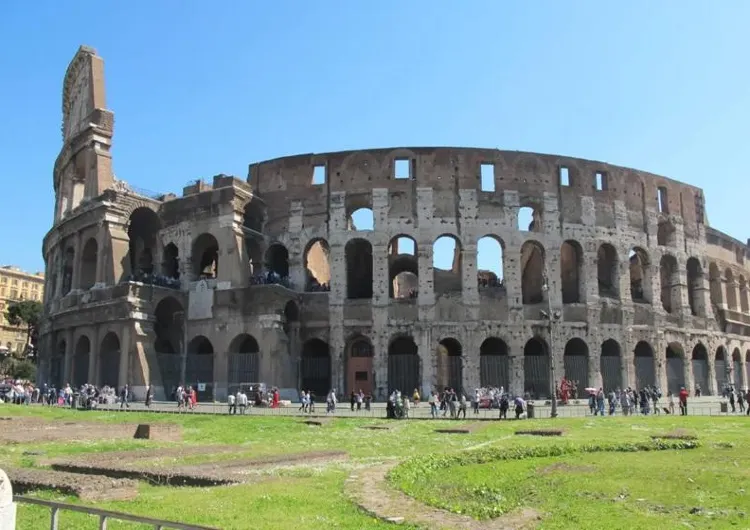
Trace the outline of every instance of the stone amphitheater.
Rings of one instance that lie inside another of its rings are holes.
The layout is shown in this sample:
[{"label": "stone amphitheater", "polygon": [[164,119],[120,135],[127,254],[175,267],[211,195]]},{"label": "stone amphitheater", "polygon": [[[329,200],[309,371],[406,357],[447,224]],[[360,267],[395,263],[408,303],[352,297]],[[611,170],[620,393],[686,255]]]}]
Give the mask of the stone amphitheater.
[{"label": "stone amphitheater", "polygon": [[106,106],[103,61],[92,48],[81,46],[65,73],[63,96],[63,147],[54,165],[55,220],[42,245],[46,265],[45,316],[40,333],[39,381],[131,385],[138,398],[149,383],[163,399],[181,380],[198,387],[201,399],[223,399],[241,383],[262,382],[286,388],[306,388],[321,396],[334,387],[340,395],[360,388],[380,399],[391,389],[428,391],[446,385],[468,390],[492,384],[544,398],[563,375],[585,386],[621,387],[654,384],[674,392],[682,385],[714,395],[728,382],[746,388],[750,366],[749,246],[708,226],[702,189],[660,176],[599,162],[553,155],[469,148],[397,148],[290,156],[251,164],[246,180],[224,175],[189,183],[180,194],[155,195],[114,178],[111,155],[115,116]]}]

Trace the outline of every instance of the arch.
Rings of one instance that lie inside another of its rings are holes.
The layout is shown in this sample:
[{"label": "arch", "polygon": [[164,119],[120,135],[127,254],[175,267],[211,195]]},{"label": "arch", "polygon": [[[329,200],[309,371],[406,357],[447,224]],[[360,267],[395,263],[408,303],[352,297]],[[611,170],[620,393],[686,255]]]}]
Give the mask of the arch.
[{"label": "arch", "polygon": [[317,238],[309,242],[304,253],[304,265],[306,272],[306,280],[305,291],[310,292],[326,292],[330,290],[330,248],[327,241],[321,238]]},{"label": "arch", "polygon": [[622,360],[620,343],[613,339],[608,339],[603,342],[601,346],[600,359],[600,370],[602,378],[602,387],[605,392],[617,391],[623,388],[622,373]]},{"label": "arch", "polygon": [[597,253],[597,263],[598,291],[600,297],[619,298],[619,262],[617,252],[613,245],[608,243],[604,243],[599,246]]},{"label": "arch", "polygon": [[661,300],[663,309],[668,313],[672,313],[679,309],[680,299],[680,288],[678,268],[676,258],[668,254],[664,254],[660,261]]},{"label": "arch", "polygon": [[518,211],[517,218],[517,226],[519,231],[538,232],[543,232],[543,222],[541,209],[538,206],[528,203],[521,206]]},{"label": "arch", "polygon": [[720,270],[715,262],[711,262],[709,265],[709,271],[710,293],[711,302],[715,307],[723,304],[722,280]]},{"label": "arch", "polygon": [[661,246],[676,247],[676,231],[674,225],[667,219],[662,219],[658,222],[657,231],[657,244]]},{"label": "arch", "polygon": [[99,375],[98,382],[99,386],[109,386],[114,388],[118,388],[119,380],[119,372],[121,351],[121,347],[119,337],[113,332],[108,332],[102,340],[100,348],[99,359]]},{"label": "arch", "polygon": [[655,359],[653,350],[650,344],[645,341],[640,341],[635,346],[633,359],[635,372],[636,388],[637,390],[645,388],[647,386],[655,386],[656,380]]},{"label": "arch", "polygon": [[585,341],[579,338],[572,338],[565,345],[563,357],[564,375],[567,380],[574,384],[577,390],[577,395],[583,396],[588,383],[589,375],[589,348]]},{"label": "arch", "polygon": [[452,388],[460,395],[463,391],[463,370],[462,345],[457,339],[451,337],[440,340],[436,348],[437,362],[437,385],[440,390],[446,387]]},{"label": "arch", "polygon": [[391,239],[388,246],[389,264],[389,283],[390,297],[400,299],[412,299],[417,297],[418,293],[418,258],[416,241],[411,237],[403,235],[398,235]]},{"label": "arch", "polygon": [[83,248],[81,255],[80,288],[86,290],[90,289],[96,283],[97,277],[98,247],[96,239],[92,237],[87,240]]},{"label": "arch", "polygon": [[647,252],[643,249],[639,247],[635,247],[630,251],[629,260],[629,265],[631,298],[633,302],[644,303],[651,303],[651,270],[649,257]]},{"label": "arch", "polygon": [[350,339],[346,348],[347,354],[347,379],[346,392],[349,393],[353,391],[358,392],[361,390],[365,395],[371,395],[374,390],[374,366],[373,361],[374,356],[373,347],[371,341],[366,337],[359,335]]},{"label": "arch", "polygon": [[168,278],[179,279],[180,275],[179,262],[179,251],[177,246],[173,243],[170,243],[165,246],[163,250],[162,271],[162,275]]},{"label": "arch", "polygon": [[188,344],[187,351],[189,355],[214,355],[214,350],[213,345],[209,339],[202,335],[199,335],[192,338]]},{"label": "arch", "polygon": [[325,397],[332,388],[331,379],[331,361],[329,345],[321,339],[317,338],[313,338],[306,341],[303,345],[302,350],[300,372],[300,382],[302,390],[310,391],[314,395],[321,399],[325,399]]},{"label": "arch", "polygon": [[73,384],[74,388],[79,388],[83,385],[89,383],[89,363],[91,351],[91,344],[89,339],[86,335],[82,335],[78,340],[75,347],[73,366],[73,374],[71,383]]},{"label": "arch", "polygon": [[197,335],[188,342],[187,349],[185,376],[184,384],[195,389],[198,396],[201,401],[212,400],[214,387],[214,347],[210,340],[206,337],[202,335]]},{"label": "arch", "polygon": [[504,253],[505,245],[500,237],[493,235],[487,235],[480,238],[477,243],[477,279],[479,289],[491,289],[493,290],[504,289]]},{"label": "arch", "polygon": [[667,345],[666,352],[667,391],[675,395],[679,394],[682,387],[688,388],[685,375],[684,351],[680,343],[672,342]]},{"label": "arch", "polygon": [[[64,359],[67,348],[67,344],[65,340],[61,340],[57,345],[57,349],[53,353],[50,359],[50,366],[49,379],[50,384],[59,389],[63,387],[64,367]],[[9,341],[7,345],[9,351],[12,345]]]},{"label": "arch", "polygon": [[462,249],[460,240],[455,236],[450,234],[446,234],[438,237],[433,244],[433,284],[434,292],[436,295],[454,292],[461,292],[462,288]]},{"label": "arch", "polygon": [[219,271],[219,257],[220,251],[217,239],[211,233],[203,233],[194,239],[192,246],[192,260],[194,275],[199,279],[213,279],[218,277]]},{"label": "arch", "polygon": [[157,354],[174,354],[181,350],[184,309],[181,303],[177,301],[174,297],[168,296],[159,301],[154,311],[154,331],[156,337],[154,347]]},{"label": "arch", "polygon": [[708,394],[710,390],[709,380],[708,353],[703,343],[697,343],[692,350],[691,362],[696,395],[699,388],[703,394]]},{"label": "arch", "polygon": [[521,248],[522,295],[523,304],[537,304],[544,302],[545,268],[545,255],[544,248],[539,242],[531,240],[524,243]]},{"label": "arch", "polygon": [[284,311],[284,315],[288,323],[289,322],[299,322],[299,307],[294,301],[290,300],[285,304]]},{"label": "arch", "polygon": [[234,338],[230,344],[229,349],[227,382],[228,380],[228,392],[232,394],[236,393],[240,388],[242,384],[255,383],[261,380],[259,371],[260,365],[260,348],[257,340],[251,334],[243,333]]},{"label": "arch", "polygon": [[63,268],[62,291],[63,297],[73,289],[73,274],[75,259],[75,250],[71,247],[67,247],[64,253],[63,260]]},{"label": "arch", "polygon": [[742,356],[741,352],[739,348],[734,348],[732,356],[732,380],[735,390],[743,390],[742,377],[742,368],[743,370]]},{"label": "arch", "polygon": [[705,316],[705,309],[703,305],[703,271],[698,259],[694,257],[690,257],[687,261],[687,277],[688,299],[691,314],[695,316]]},{"label": "arch", "polygon": [[128,224],[129,252],[128,250],[130,270],[135,277],[154,273],[154,256],[159,232],[161,228],[161,222],[156,212],[147,207],[138,207],[130,214]]},{"label": "arch", "polygon": [[399,390],[409,395],[415,389],[421,389],[421,379],[420,360],[418,351],[418,347],[413,338],[409,336],[398,336],[391,340],[388,349],[388,391]]},{"label": "arch", "polygon": [[737,311],[737,296],[734,275],[730,268],[726,268],[725,273],[725,277],[727,308],[733,311]]},{"label": "arch", "polygon": [[354,209],[348,217],[347,229],[351,231],[370,231],[374,230],[374,215],[372,209],[365,207]]},{"label": "arch", "polygon": [[480,347],[480,385],[484,388],[491,387],[509,389],[510,384],[509,361],[509,350],[507,344],[502,339],[495,337],[489,337],[483,341]]},{"label": "arch", "polygon": [[565,240],[561,246],[560,255],[562,298],[563,304],[580,303],[582,299],[582,284],[581,279],[584,275],[583,268],[583,251],[581,246],[576,240]]},{"label": "arch", "polygon": [[269,281],[277,280],[274,283],[279,280],[289,278],[289,253],[287,248],[281,243],[273,243],[268,248],[265,254],[265,268],[269,273],[268,277]]},{"label": "arch", "polygon": [[[253,197],[246,204],[243,209],[243,228],[245,229],[246,237],[257,237],[258,235],[262,235],[265,209],[259,198]],[[256,234],[250,234],[247,232],[253,232]]]},{"label": "arch", "polygon": [[748,287],[746,279],[744,275],[740,275],[738,279],[739,295],[739,304],[740,310],[743,314],[747,314],[750,312],[750,308],[748,306]]},{"label": "arch", "polygon": [[730,366],[727,359],[727,355],[724,346],[719,346],[715,353],[714,367],[717,391],[720,395],[725,388],[726,388],[730,381],[729,374],[729,368]]},{"label": "arch", "polygon": [[364,239],[354,239],[347,242],[345,249],[345,253],[347,280],[347,298],[352,299],[371,299],[373,295],[373,251],[371,243]]},{"label": "arch", "polygon": [[524,393],[529,395],[533,399],[550,397],[551,390],[549,349],[546,341],[538,337],[533,337],[524,345]]}]

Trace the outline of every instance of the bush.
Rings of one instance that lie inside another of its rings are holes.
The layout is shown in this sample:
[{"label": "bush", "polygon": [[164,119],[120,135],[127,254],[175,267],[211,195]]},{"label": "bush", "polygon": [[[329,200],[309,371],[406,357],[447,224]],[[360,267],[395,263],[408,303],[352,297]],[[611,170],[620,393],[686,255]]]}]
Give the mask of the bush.
[{"label": "bush", "polygon": [[32,361],[15,359],[9,357],[0,362],[0,374],[3,374],[13,379],[26,380],[35,381],[36,367]]}]

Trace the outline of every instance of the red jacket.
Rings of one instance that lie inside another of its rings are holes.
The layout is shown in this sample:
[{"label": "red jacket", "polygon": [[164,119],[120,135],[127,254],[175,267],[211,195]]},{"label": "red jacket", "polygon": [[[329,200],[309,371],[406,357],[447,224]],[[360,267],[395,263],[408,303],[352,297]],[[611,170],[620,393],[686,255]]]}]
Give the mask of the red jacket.
[{"label": "red jacket", "polygon": [[681,402],[686,402],[688,397],[688,392],[686,389],[682,389],[679,393],[679,398]]}]

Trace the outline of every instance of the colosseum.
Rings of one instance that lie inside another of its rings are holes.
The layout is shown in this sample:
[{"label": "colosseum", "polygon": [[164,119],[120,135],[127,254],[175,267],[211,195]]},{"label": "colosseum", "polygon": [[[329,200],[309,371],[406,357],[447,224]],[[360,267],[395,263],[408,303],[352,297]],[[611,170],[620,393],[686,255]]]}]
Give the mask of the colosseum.
[{"label": "colosseum", "polygon": [[[63,96],[63,147],[54,165],[55,219],[42,244],[46,266],[45,317],[39,336],[39,381],[131,385],[137,398],[149,383],[162,399],[181,381],[198,386],[203,399],[222,399],[242,382],[260,382],[324,394],[333,387],[340,395],[359,388],[381,399],[392,389],[427,391],[445,385],[466,389],[492,385],[543,398],[563,375],[583,386],[625,387],[655,384],[675,392],[681,385],[715,395],[727,382],[746,388],[750,366],[749,246],[708,226],[702,189],[657,175],[598,162],[553,155],[471,148],[399,148],[297,155],[250,164],[247,179],[223,175],[189,183],[180,194],[155,195],[128,185],[113,175],[111,155],[115,116],[106,106],[103,61],[92,48],[81,47],[65,73]],[[478,267],[481,252],[497,259]]]}]

